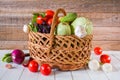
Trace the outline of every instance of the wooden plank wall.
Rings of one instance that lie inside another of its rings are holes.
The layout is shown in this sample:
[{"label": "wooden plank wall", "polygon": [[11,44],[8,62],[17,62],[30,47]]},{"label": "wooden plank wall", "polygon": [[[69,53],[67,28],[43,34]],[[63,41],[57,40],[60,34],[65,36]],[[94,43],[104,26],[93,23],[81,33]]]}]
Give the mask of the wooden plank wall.
[{"label": "wooden plank wall", "polygon": [[95,46],[99,46],[101,47],[105,50],[120,50],[120,0],[0,0],[0,49],[12,49],[16,48],[23,49],[27,49],[27,42],[28,38],[27,34],[23,33],[22,29],[23,25],[29,23],[33,12],[37,12],[39,11],[43,12],[47,9],[50,9],[55,10],[58,8],[63,8],[67,11],[65,12],[77,12],[79,16],[83,16],[87,17],[92,20],[94,27],[93,49]]}]

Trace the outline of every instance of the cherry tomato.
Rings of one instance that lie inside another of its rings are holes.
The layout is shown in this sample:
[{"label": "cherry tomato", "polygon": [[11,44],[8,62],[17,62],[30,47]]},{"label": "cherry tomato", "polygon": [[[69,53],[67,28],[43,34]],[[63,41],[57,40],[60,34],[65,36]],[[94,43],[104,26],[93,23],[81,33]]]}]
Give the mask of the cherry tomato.
[{"label": "cherry tomato", "polygon": [[34,60],[30,61],[30,62],[28,66],[29,70],[32,72],[37,72],[38,70],[38,66],[39,66],[37,62]]},{"label": "cherry tomato", "polygon": [[39,24],[42,24],[43,23],[43,19],[42,16],[38,16],[36,21],[38,25]]},{"label": "cherry tomato", "polygon": [[50,18],[47,22],[47,24],[51,25],[52,23],[52,18]]},{"label": "cherry tomato", "polygon": [[98,55],[102,54],[102,49],[99,47],[95,47],[94,50],[95,54]]},{"label": "cherry tomato", "polygon": [[111,59],[111,57],[109,55],[105,54],[104,54],[100,56],[100,61],[103,63],[110,63]]},{"label": "cherry tomato", "polygon": [[51,10],[47,10],[45,14],[48,18],[49,18],[53,17],[54,13],[55,12]]},{"label": "cherry tomato", "polygon": [[48,75],[51,73],[51,68],[49,64],[42,64],[40,68],[40,71],[42,74],[47,76]]},{"label": "cherry tomato", "polygon": [[45,18],[44,16],[43,21],[47,22],[48,18],[46,16]]}]

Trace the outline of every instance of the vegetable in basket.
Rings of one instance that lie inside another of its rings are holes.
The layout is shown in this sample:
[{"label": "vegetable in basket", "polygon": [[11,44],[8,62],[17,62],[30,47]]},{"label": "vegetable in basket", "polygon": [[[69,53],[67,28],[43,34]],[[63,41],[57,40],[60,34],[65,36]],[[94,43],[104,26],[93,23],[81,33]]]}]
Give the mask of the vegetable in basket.
[{"label": "vegetable in basket", "polygon": [[45,14],[44,12],[36,13],[35,14],[34,12],[33,17],[31,22],[32,23],[27,25],[30,27],[28,27],[24,26],[23,30],[26,34],[27,33],[29,32],[28,29],[29,28],[30,28],[31,31],[35,32],[46,33],[50,33],[50,31],[51,27],[50,27],[52,23],[52,19],[54,14],[54,11],[50,10],[46,10]]},{"label": "vegetable in basket", "polygon": [[71,29],[69,24],[65,22],[63,23],[59,23],[55,32],[58,34],[56,35],[71,35]]},{"label": "vegetable in basket", "polygon": [[87,34],[87,33],[84,27],[78,26],[75,28],[75,35],[81,38],[85,37]]},{"label": "vegetable in basket", "polygon": [[93,27],[92,22],[88,19],[84,17],[79,17],[77,18],[73,21],[71,25],[72,25],[72,30],[73,28],[72,33],[75,33],[75,29],[77,26],[81,26],[84,27],[88,35],[91,34],[92,34]]},{"label": "vegetable in basket", "polygon": [[72,22],[73,21],[77,18],[77,14],[75,13],[68,13],[66,16],[62,17],[59,18],[60,22]]}]

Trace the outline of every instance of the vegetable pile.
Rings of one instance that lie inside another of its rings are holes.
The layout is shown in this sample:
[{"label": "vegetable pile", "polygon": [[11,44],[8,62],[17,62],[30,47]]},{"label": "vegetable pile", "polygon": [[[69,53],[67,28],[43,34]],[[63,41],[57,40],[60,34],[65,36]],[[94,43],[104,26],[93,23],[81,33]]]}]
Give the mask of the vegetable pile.
[{"label": "vegetable pile", "polygon": [[[29,58],[28,62],[26,64],[24,63],[25,59],[25,57],[29,56],[29,54],[25,54],[22,50],[18,49],[13,50],[11,53],[9,53],[5,54],[2,59],[3,63],[4,62],[10,63],[13,62],[17,64],[21,64],[25,67],[28,67],[29,71],[32,72],[38,72],[39,68],[39,64],[34,60],[30,57]],[[51,74],[51,66],[48,64],[42,64],[40,67],[40,71],[43,75],[47,76]],[[12,69],[13,68],[12,64],[6,64],[5,67],[9,69]]]},{"label": "vegetable pile", "polygon": [[94,70],[99,70],[101,66],[101,69],[105,72],[111,72],[112,70],[112,65],[110,64],[111,60],[111,57],[107,54],[103,54],[103,52],[101,48],[100,47],[96,47],[94,48],[94,52],[96,55],[100,55],[100,62],[99,62],[95,59],[90,60],[88,64],[89,69]]},{"label": "vegetable pile", "polygon": [[29,54],[24,54],[24,52],[23,51],[19,49],[16,49],[14,50],[10,53],[5,54],[3,58],[2,59],[3,62],[7,62],[8,63],[13,62],[17,64],[20,64],[24,61],[25,57],[25,56],[29,56]]},{"label": "vegetable pile", "polygon": [[[66,16],[62,16],[58,17],[56,28],[54,34],[57,35],[67,36],[68,35],[75,35],[79,37],[80,38],[82,38],[86,36],[87,35],[88,35],[92,34],[93,28],[92,22],[88,19],[84,17],[78,17],[76,13],[67,13],[67,15]],[[46,10],[45,12],[35,13],[33,15],[32,20],[28,25],[24,25],[23,30],[26,34],[27,33],[30,31],[36,32],[49,34],[50,32],[53,19],[53,17],[55,13],[54,11],[50,10]],[[26,56],[29,56],[28,54],[26,55],[22,50],[16,49],[14,50],[10,53],[5,54],[3,58],[2,59],[3,62],[7,62],[8,63],[13,62],[18,64],[22,64],[24,67],[28,67],[29,71],[34,72],[38,72],[39,68],[39,64],[34,60],[31,58],[30,57],[28,63],[24,64],[23,63]],[[99,64],[99,62],[95,59],[90,60],[88,64],[89,69],[93,70],[97,70],[100,69],[100,66],[102,69],[103,71],[108,72],[112,71],[112,65],[110,64],[111,60],[110,56],[106,54],[103,54],[103,52],[101,48],[100,47],[96,47],[94,50],[94,52],[96,55],[100,55],[100,62]],[[49,64],[42,64],[40,67],[40,72],[44,75],[50,75],[50,74],[52,70]],[[12,69],[12,65],[9,64],[5,66],[10,69],[11,67]],[[101,62],[102,66],[102,67],[101,66],[100,64]]]},{"label": "vegetable pile", "polygon": [[[54,35],[63,35],[61,36],[70,35],[75,35],[81,38],[86,36],[87,35],[92,34],[93,27],[92,22],[88,19],[84,17],[79,17],[78,18],[77,13],[71,12],[72,13],[67,13],[66,16],[59,16],[57,21],[56,21],[57,23],[56,28],[54,33],[56,34]],[[34,12],[32,20],[28,25],[24,25],[23,30],[24,32],[28,33],[30,31],[44,33],[48,33],[49,35],[50,31],[52,22],[54,14],[55,14],[55,12],[51,10],[46,10],[45,12],[35,13]]]},{"label": "vegetable pile", "polygon": [[50,10],[46,10],[46,12],[37,13],[33,13],[33,17],[31,23],[30,23],[26,26],[25,25],[23,31],[25,32],[29,32],[25,29],[28,29],[26,27],[29,26],[30,30],[35,32],[46,33],[50,33],[51,26],[54,13],[54,11]]}]

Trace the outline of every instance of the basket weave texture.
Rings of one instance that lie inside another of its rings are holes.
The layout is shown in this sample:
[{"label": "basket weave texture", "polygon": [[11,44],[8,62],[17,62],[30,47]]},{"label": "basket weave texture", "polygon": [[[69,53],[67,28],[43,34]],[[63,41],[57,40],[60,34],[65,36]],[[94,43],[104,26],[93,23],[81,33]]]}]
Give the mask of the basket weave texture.
[{"label": "basket weave texture", "polygon": [[44,63],[50,64],[52,68],[56,67],[60,69],[61,70],[74,70],[82,68],[85,68],[90,58],[91,52],[91,47],[92,47],[91,43],[92,39],[92,35],[88,35],[83,38],[80,38],[74,35],[64,36],[54,35],[55,27],[57,23],[57,18],[59,13],[64,13],[62,14],[66,15],[66,12],[62,9],[58,9],[53,17],[53,22],[52,22],[50,34],[41,33],[37,32],[34,32],[30,31],[29,34],[29,39],[28,44],[30,55],[33,58],[37,61],[40,65]]}]

